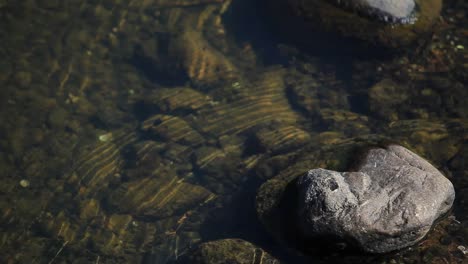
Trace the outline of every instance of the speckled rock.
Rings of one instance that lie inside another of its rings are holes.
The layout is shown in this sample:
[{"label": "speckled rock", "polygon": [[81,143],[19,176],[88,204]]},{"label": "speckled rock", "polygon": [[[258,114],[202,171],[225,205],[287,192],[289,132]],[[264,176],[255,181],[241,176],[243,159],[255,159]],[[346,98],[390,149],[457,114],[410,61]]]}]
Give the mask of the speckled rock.
[{"label": "speckled rock", "polygon": [[381,253],[395,250],[409,246],[422,239],[430,229],[435,220],[448,211],[452,206],[455,196],[453,185],[439,171],[426,161],[407,149],[397,145],[390,145],[385,148],[374,148],[370,149],[353,172],[339,172],[322,169],[311,169],[308,174],[300,177],[297,184],[299,192],[298,197],[298,216],[299,228],[306,237],[336,237],[352,244],[367,252]]}]

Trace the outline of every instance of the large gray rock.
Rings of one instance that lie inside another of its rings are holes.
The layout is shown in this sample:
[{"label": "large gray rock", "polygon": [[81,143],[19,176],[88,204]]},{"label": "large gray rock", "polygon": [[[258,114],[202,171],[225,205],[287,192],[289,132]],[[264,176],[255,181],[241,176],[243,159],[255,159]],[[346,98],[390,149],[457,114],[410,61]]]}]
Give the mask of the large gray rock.
[{"label": "large gray rock", "polygon": [[451,208],[455,195],[453,185],[435,168],[429,163],[406,148],[396,145],[390,145],[385,148],[371,148],[362,159],[353,172],[339,172],[322,169],[313,169],[306,175],[300,177],[297,184],[299,201],[298,212],[299,229],[306,237],[327,236],[342,239],[368,252],[383,253],[410,246],[423,238],[427,233],[436,219],[445,213]]}]

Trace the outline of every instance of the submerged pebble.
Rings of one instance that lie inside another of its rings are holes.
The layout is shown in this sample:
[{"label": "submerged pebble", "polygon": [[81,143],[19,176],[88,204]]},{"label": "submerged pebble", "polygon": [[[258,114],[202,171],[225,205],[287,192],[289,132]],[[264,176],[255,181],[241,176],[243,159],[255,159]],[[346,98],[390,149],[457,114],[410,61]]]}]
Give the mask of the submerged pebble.
[{"label": "submerged pebble", "polygon": [[415,19],[414,14],[416,6],[414,0],[346,0],[335,0],[336,5],[346,8],[350,8],[354,11],[358,12],[364,15],[375,18],[384,22],[391,23],[401,23],[405,24],[414,22]]},{"label": "submerged pebble", "polygon": [[19,183],[21,187],[26,188],[30,186],[30,182],[28,180],[24,179],[21,179]]},{"label": "submerged pebble", "polygon": [[461,253],[462,251],[463,255],[467,255],[468,253],[468,249],[464,246],[461,245],[457,247],[460,251]]},{"label": "submerged pebble", "polygon": [[98,137],[101,142],[108,142],[111,138],[112,140],[112,133],[105,133],[107,134],[103,134]]}]

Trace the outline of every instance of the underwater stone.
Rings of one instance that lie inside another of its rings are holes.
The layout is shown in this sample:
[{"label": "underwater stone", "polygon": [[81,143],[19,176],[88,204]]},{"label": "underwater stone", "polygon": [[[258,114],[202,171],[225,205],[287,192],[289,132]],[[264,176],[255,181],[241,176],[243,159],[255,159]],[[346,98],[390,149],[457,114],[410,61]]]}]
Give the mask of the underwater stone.
[{"label": "underwater stone", "polygon": [[[304,30],[310,32],[335,32],[343,36],[363,40],[381,46],[392,48],[400,48],[414,43],[429,36],[439,18],[443,0],[323,0],[281,0],[278,5],[272,8],[276,16],[283,16],[282,23],[292,23],[288,28],[293,28],[292,32],[297,29],[296,36],[305,39]],[[290,13],[294,19],[288,20]],[[289,9],[288,13],[283,11]],[[316,37],[310,40],[315,41]]]},{"label": "underwater stone", "polygon": [[99,138],[99,141],[103,142],[107,142],[111,140],[112,138],[112,133],[110,132],[108,133],[107,133],[99,135],[98,140]]},{"label": "underwater stone", "polygon": [[299,228],[306,237],[328,237],[346,241],[355,246],[367,252],[382,253],[400,249],[414,244],[422,239],[430,229],[435,220],[448,211],[452,206],[455,196],[453,185],[434,167],[428,162],[407,149],[397,145],[390,145],[385,148],[371,148],[364,157],[355,171],[349,172],[340,172],[322,169],[311,169],[308,174],[300,177],[297,183],[298,193],[298,216]]},{"label": "underwater stone", "polygon": [[267,252],[253,244],[247,241],[241,239],[229,238],[228,239],[224,239],[206,242],[201,244],[193,250],[181,258],[177,263],[212,264],[222,264],[226,263],[233,264],[239,264],[262,263],[274,264],[281,263]]},{"label": "underwater stone", "polygon": [[414,0],[333,0],[337,5],[346,8],[348,8],[367,16],[376,18],[384,22],[401,23],[409,23],[413,22],[414,18],[412,17],[415,10],[416,5]]},{"label": "underwater stone", "polygon": [[20,180],[20,183],[19,183],[21,187],[26,188],[30,186],[30,182],[28,180],[24,179]]}]

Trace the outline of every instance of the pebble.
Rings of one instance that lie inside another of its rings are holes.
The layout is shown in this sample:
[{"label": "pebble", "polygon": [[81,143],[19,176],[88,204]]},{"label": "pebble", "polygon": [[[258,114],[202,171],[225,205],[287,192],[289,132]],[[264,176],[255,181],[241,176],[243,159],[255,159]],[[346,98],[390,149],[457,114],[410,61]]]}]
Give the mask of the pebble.
[{"label": "pebble", "polygon": [[110,140],[112,137],[112,133],[108,132],[110,133],[103,134],[99,136],[99,140],[102,142],[106,142]]},{"label": "pebble", "polygon": [[30,186],[30,182],[28,180],[24,179],[22,179],[19,183],[21,187],[26,188]]},{"label": "pebble", "polygon": [[456,248],[458,249],[465,255],[467,255],[468,253],[468,249],[464,246],[461,245]]}]

